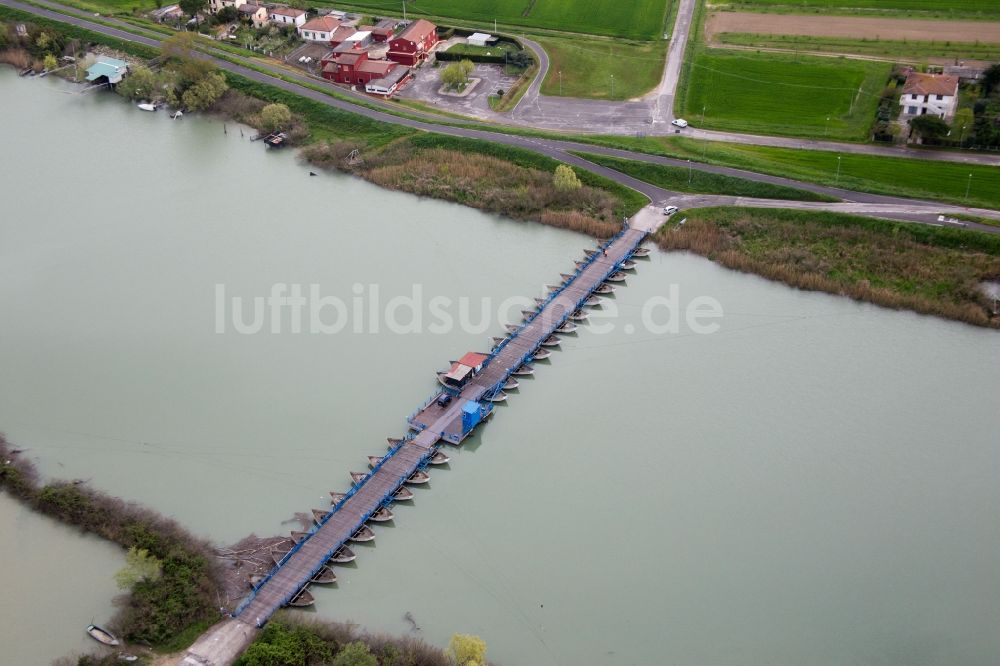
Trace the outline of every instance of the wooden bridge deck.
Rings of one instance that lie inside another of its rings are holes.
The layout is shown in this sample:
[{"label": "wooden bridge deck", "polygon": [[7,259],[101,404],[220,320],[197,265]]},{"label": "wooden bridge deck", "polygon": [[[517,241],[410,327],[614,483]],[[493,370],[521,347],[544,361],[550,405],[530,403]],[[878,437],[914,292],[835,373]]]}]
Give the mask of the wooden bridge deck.
[{"label": "wooden bridge deck", "polygon": [[426,426],[413,438],[403,443],[398,450],[380,464],[319,528],[293,550],[233,615],[240,621],[253,626],[262,626],[272,614],[291,600],[370,517],[381,506],[390,501],[392,496],[414,472],[425,466],[436,445],[442,440],[456,442],[463,436],[461,425],[463,406],[470,401],[479,401],[507,379],[571,313],[631,255],[649,231],[641,229],[627,229],[607,246],[607,257],[600,254],[571,280],[520,330],[508,336],[500,350],[448,406],[441,408],[433,400],[418,412],[417,419]]}]

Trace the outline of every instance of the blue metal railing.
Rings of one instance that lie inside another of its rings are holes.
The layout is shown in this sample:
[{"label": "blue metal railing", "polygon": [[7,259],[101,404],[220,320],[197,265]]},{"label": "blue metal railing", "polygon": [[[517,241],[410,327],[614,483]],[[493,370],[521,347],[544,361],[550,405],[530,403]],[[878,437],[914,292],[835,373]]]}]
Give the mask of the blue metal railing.
[{"label": "blue metal railing", "polygon": [[[379,470],[413,438],[408,434],[384,456],[361,481],[353,485],[340,501],[334,504],[319,522],[309,530],[305,538],[291,548],[269,571],[266,575],[241,602],[231,617],[238,617],[255,598],[259,590],[263,588],[292,556],[296,553],[356,494],[374,475]],[[376,507],[365,514],[350,532],[349,536],[330,549],[326,556],[291,593],[281,600],[280,606],[287,604],[322,568],[327,562],[370,518],[378,509],[387,504],[413,472],[398,477],[391,491],[384,495]],[[415,469],[423,469],[433,452],[429,450],[420,460]]]}]

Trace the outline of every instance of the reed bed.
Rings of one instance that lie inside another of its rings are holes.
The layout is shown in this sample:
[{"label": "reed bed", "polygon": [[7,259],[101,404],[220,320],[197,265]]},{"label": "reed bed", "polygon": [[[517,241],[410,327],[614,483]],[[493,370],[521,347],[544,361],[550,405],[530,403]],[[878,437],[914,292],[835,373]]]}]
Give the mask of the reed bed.
[{"label": "reed bed", "polygon": [[839,214],[784,210],[712,208],[689,211],[684,226],[668,225],[659,231],[654,239],[664,250],[687,250],[706,257],[732,269],[755,274],[802,289],[832,293],[894,309],[905,309],[986,327],[1000,328],[1000,317],[993,312],[993,303],[978,287],[985,280],[1000,278],[1000,239],[976,232],[926,227]]}]

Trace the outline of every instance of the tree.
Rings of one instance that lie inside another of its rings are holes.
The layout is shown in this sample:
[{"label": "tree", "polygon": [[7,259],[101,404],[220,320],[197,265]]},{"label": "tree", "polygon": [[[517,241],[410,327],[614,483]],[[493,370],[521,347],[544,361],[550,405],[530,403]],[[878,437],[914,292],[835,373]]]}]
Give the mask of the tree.
[{"label": "tree", "polygon": [[200,12],[205,10],[207,6],[207,0],[179,0],[178,4],[185,13],[193,18]]},{"label": "tree", "polygon": [[118,85],[116,89],[118,93],[127,99],[131,100],[146,99],[153,99],[157,92],[158,87],[156,75],[152,70],[142,65],[136,65],[130,68],[129,75]]},{"label": "tree", "polygon": [[952,138],[962,142],[972,134],[975,120],[973,110],[965,106],[957,111],[953,124],[954,132]]},{"label": "tree", "polygon": [[454,662],[458,666],[484,666],[487,649],[486,643],[478,636],[462,634],[454,634],[450,641],[446,653]]},{"label": "tree", "polygon": [[915,117],[909,121],[911,132],[916,134],[924,140],[933,140],[941,138],[947,135],[950,129],[947,123],[942,119],[935,115],[928,114]]},{"label": "tree", "polygon": [[983,94],[985,96],[989,96],[1000,84],[1000,63],[995,63],[985,70],[982,78]]},{"label": "tree", "polygon": [[459,60],[458,65],[460,70],[466,82],[467,81],[475,66],[471,60],[467,59],[464,59],[460,61]]},{"label": "tree", "polygon": [[361,642],[352,642],[345,645],[332,661],[332,666],[378,666],[378,659],[370,651],[367,645]]},{"label": "tree", "polygon": [[553,178],[553,184],[556,189],[562,191],[568,191],[578,189],[583,185],[572,168],[566,165],[560,164],[556,168]]},{"label": "tree", "polygon": [[52,71],[58,67],[58,62],[55,56],[51,54],[46,54],[43,59],[43,66],[46,71]]},{"label": "tree", "polygon": [[466,83],[466,79],[459,62],[453,62],[444,68],[441,73],[441,81],[450,89],[459,89]]},{"label": "tree", "polygon": [[211,107],[222,95],[228,88],[225,78],[219,73],[211,72],[185,90],[181,98],[184,108],[193,111],[205,110]]},{"label": "tree", "polygon": [[274,103],[266,106],[261,110],[260,115],[262,129],[269,132],[278,131],[288,126],[291,120],[291,113],[289,109],[286,105],[279,103]]},{"label": "tree", "polygon": [[215,14],[215,21],[220,24],[231,23],[235,21],[239,18],[239,12],[235,7],[229,6],[225,6]]},{"label": "tree", "polygon": [[137,583],[141,581],[156,581],[162,576],[162,564],[160,560],[151,554],[145,549],[137,549],[134,545],[127,553],[125,566],[115,574],[115,580],[120,589],[130,589]]}]

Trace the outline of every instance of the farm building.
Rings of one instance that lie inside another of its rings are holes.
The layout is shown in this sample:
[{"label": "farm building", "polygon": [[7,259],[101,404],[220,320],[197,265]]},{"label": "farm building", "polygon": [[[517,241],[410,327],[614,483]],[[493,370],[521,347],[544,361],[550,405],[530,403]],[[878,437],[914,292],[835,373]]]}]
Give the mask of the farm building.
[{"label": "farm building", "polygon": [[240,16],[245,19],[251,21],[255,28],[260,28],[267,24],[268,20],[267,10],[264,6],[251,3],[244,3],[237,8]]},{"label": "farm building", "polygon": [[476,32],[466,38],[467,44],[474,46],[484,47],[496,39],[490,34]]},{"label": "farm building", "polygon": [[394,33],[397,23],[394,19],[382,19],[371,29],[373,41],[381,43],[386,42],[391,38]]},{"label": "farm building", "polygon": [[177,4],[173,4],[158,9],[151,12],[150,15],[155,21],[162,23],[168,21],[174,22],[184,17],[185,15],[182,9]]},{"label": "farm building", "polygon": [[902,107],[901,112],[901,119],[907,121],[913,117],[921,115],[935,115],[947,121],[954,117],[957,105],[958,88],[959,80],[957,76],[926,74],[914,72],[909,74],[904,85],[899,102]]},{"label": "farm building", "polygon": [[285,6],[274,6],[269,9],[269,20],[273,23],[281,25],[293,25],[298,27],[304,25],[306,21],[306,11]]},{"label": "farm building", "polygon": [[385,76],[379,79],[374,79],[365,85],[365,91],[370,94],[382,96],[387,98],[392,96],[411,76],[409,68],[398,66],[393,69]]},{"label": "farm building", "polygon": [[303,40],[311,42],[329,43],[333,34],[340,26],[341,22],[335,18],[328,16],[311,19],[297,29],[299,35]]},{"label": "farm building", "polygon": [[87,68],[87,82],[102,83],[104,78],[108,84],[116,84],[120,82],[127,73],[128,66],[125,61],[103,56]]},{"label": "farm building", "polygon": [[242,4],[246,4],[247,0],[210,0],[209,5],[209,9],[210,13],[214,14],[227,7],[239,8]]},{"label": "farm building", "polygon": [[398,35],[389,41],[388,58],[401,64],[409,66],[416,66],[425,60],[437,41],[436,25],[424,19],[418,19],[410,24]]},{"label": "farm building", "polygon": [[356,32],[355,28],[349,26],[341,25],[332,33],[329,41],[333,47],[337,47],[344,43],[346,40]]},{"label": "farm building", "polygon": [[370,60],[367,53],[363,51],[350,51],[338,53],[332,53],[322,59],[322,77],[340,83],[352,85],[366,85],[375,80],[387,77],[392,71],[398,67],[397,63],[386,60]]},{"label": "farm building", "polygon": [[367,30],[358,30],[344,39],[344,44],[348,44],[357,49],[363,48],[372,43],[372,33]]}]

